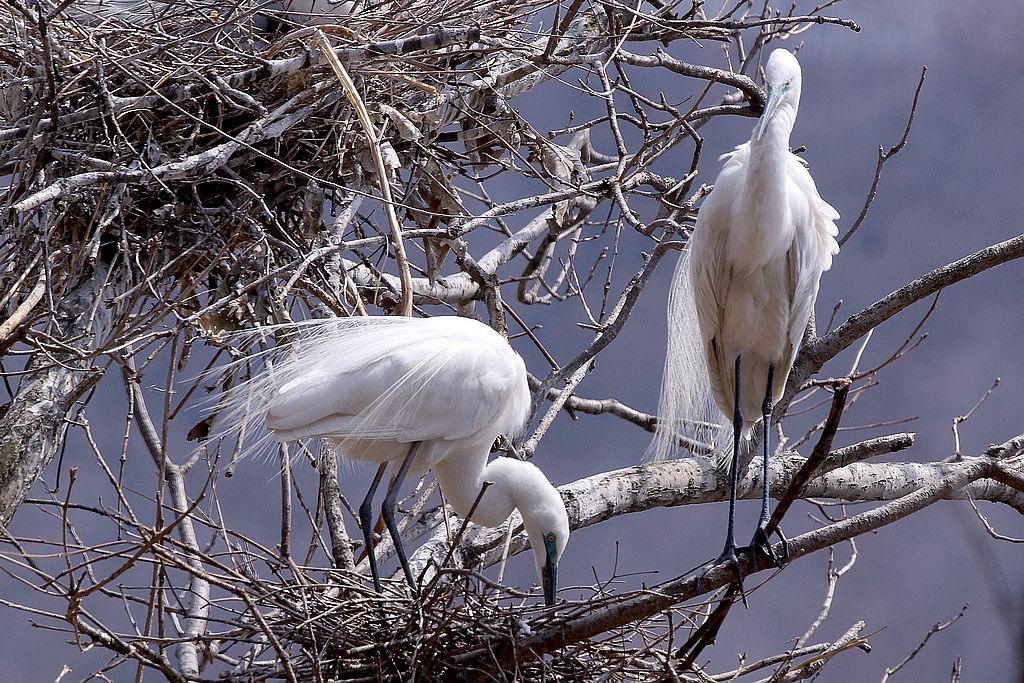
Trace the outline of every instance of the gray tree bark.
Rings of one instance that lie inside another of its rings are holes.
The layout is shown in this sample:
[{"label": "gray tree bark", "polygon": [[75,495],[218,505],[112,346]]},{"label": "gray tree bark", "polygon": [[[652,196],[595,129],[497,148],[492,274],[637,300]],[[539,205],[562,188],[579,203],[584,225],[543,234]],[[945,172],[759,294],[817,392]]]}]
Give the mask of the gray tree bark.
[{"label": "gray tree bark", "polygon": [[15,396],[0,421],[0,525],[6,525],[64,442],[68,424],[68,417],[76,402],[102,375],[102,369],[93,365],[92,355],[110,335],[114,317],[103,295],[110,289],[112,269],[98,264],[70,293],[59,300],[54,321],[54,336],[63,341],[62,347],[41,347],[29,361]]}]

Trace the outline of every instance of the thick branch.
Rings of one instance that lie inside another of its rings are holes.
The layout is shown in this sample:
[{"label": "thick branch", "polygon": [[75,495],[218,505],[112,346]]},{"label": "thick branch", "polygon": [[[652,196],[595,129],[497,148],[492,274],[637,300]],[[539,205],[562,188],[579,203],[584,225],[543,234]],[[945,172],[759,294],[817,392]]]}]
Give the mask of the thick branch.
[{"label": "thick branch", "polygon": [[351,541],[346,529],[342,509],[341,495],[337,477],[337,454],[334,448],[324,445],[319,452],[318,471],[320,479],[320,493],[330,537],[332,557],[336,568],[349,571],[355,570]]},{"label": "thick branch", "polygon": [[[702,456],[631,467],[595,475],[563,486],[559,489],[568,508],[572,528],[577,529],[599,523],[612,517],[659,507],[668,507],[725,500],[728,489],[727,473],[715,468],[711,460]],[[832,451],[820,468],[818,473],[826,473],[867,458],[904,449],[913,444],[913,434],[895,434]],[[455,555],[456,566],[489,566],[500,560],[505,534],[504,529],[485,529],[471,525],[466,541]],[[778,498],[805,461],[800,455],[791,452],[771,462],[772,494]],[[449,549],[443,529],[416,551],[410,561],[419,572],[431,562],[439,565]],[[510,521],[516,534],[510,546],[512,555],[529,547],[517,512]],[[737,494],[740,498],[755,498],[760,496],[759,479],[744,477],[739,483]],[[819,495],[814,479],[805,491],[806,496]],[[857,499],[857,481],[848,486],[852,499]],[[836,474],[845,481],[850,477]]]},{"label": "thick branch", "polygon": [[801,349],[790,375],[782,405],[788,405],[799,388],[829,360],[844,350],[872,329],[914,303],[944,288],[1001,264],[1024,256],[1024,234],[985,248],[961,259],[932,271],[886,296],[850,318],[835,330]]},{"label": "thick branch", "polygon": [[[708,458],[695,457],[626,468],[585,478],[559,488],[569,512],[571,529],[579,529],[625,514],[656,508],[725,501],[728,489],[725,474],[715,468]],[[863,459],[903,449],[912,444],[913,434],[899,434],[832,451],[818,470],[819,474],[802,488],[800,499],[825,498],[859,502],[892,501],[932,486],[959,470],[963,463],[933,462],[860,463]],[[470,525],[463,542],[451,561],[455,567],[488,567],[500,561],[504,550],[505,528],[488,529]],[[1024,494],[989,479],[972,482],[969,487],[949,489],[942,494],[942,499],[957,500],[973,499],[1004,503],[1024,514]],[[771,495],[777,499],[781,497],[806,461],[798,454],[790,452],[770,463]],[[415,552],[411,560],[417,572],[431,564],[440,565],[449,550],[443,529]],[[515,512],[510,519],[514,534],[509,547],[510,556],[524,551],[529,547],[519,514]],[[748,476],[740,480],[736,495],[741,499],[757,499],[760,495],[760,478]],[[1024,471],[1024,460],[996,463],[982,456],[987,465],[986,477],[995,477],[999,466],[1013,468],[1014,473]],[[462,522],[453,516],[448,523],[454,529]]]},{"label": "thick branch", "polygon": [[[566,623],[546,628],[516,642],[502,641],[485,650],[475,650],[460,656],[461,661],[479,661],[490,657],[499,667],[526,656],[534,657],[654,615],[674,605],[725,585],[734,580],[733,571],[726,561],[698,575],[682,576],[636,594],[632,597],[599,607]],[[954,465],[946,476],[919,491],[871,510],[791,539],[789,546],[789,558],[795,559],[857,536],[872,532],[918,511],[939,500],[946,498],[972,481],[982,478],[992,466],[989,458],[975,458]],[[741,562],[741,572],[746,575],[770,567],[768,560],[764,557],[753,567],[745,557]]]}]

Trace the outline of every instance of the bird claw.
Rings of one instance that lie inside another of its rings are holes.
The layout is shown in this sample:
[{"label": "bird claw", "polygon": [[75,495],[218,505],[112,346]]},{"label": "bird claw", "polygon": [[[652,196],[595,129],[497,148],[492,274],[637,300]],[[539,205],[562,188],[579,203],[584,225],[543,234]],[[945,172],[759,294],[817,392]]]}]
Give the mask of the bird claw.
[{"label": "bird claw", "polygon": [[743,583],[742,575],[736,551],[738,549],[733,545],[727,545],[719,556],[712,564],[716,566],[726,562],[730,565],[734,574],[734,583],[736,584],[742,600],[744,607],[747,607],[747,603]]},{"label": "bird claw", "polygon": [[776,535],[779,537],[782,545],[782,556],[781,558],[784,564],[789,561],[790,553],[789,542],[780,527],[777,526],[775,530]]},{"label": "bird claw", "polygon": [[767,558],[771,564],[777,568],[782,569],[788,559],[789,555],[788,541],[779,529],[775,530],[782,542],[782,553],[781,557],[777,554],[769,540],[765,527],[759,525],[755,531],[749,547],[744,550],[749,550],[752,560],[756,561],[758,553],[763,553]]}]

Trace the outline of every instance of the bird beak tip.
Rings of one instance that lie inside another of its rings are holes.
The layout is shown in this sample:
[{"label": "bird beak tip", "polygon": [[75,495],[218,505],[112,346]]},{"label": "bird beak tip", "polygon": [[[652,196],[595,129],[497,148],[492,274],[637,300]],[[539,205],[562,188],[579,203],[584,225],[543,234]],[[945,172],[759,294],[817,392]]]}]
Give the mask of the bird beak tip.
[{"label": "bird beak tip", "polygon": [[545,562],[542,572],[542,580],[544,595],[545,605],[550,607],[555,604],[555,597],[557,589],[557,565],[549,560]]}]

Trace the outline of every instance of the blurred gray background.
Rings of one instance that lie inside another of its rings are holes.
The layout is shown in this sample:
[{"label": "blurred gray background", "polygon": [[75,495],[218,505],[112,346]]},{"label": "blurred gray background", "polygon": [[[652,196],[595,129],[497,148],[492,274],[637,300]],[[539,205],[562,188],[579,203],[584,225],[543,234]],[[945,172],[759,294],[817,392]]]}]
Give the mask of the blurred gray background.
[{"label": "blurred gray background", "polygon": [[[1024,177],[1020,125],[1024,102],[1024,13],[1017,1],[938,4],[915,0],[901,3],[867,2],[837,6],[830,13],[859,21],[861,33],[833,26],[816,27],[802,37],[803,97],[792,143],[803,146],[821,195],[842,213],[841,232],[856,218],[873,175],[878,145],[893,145],[901,135],[922,64],[930,67],[908,147],[887,165],[872,213],[823,279],[817,310],[820,322],[842,298],[839,321],[928,270],[1022,232]],[[991,540],[966,504],[943,503],[858,541],[859,561],[839,584],[830,618],[811,642],[835,639],[857,620],[867,621],[873,652],[847,652],[825,669],[821,681],[874,681],[911,651],[934,623],[947,620],[970,602],[965,617],[940,634],[893,680],[948,681],[955,658],[961,656],[963,681],[1024,681],[1024,582],[1021,547]],[[937,460],[953,453],[952,418],[967,411],[998,376],[1003,382],[960,432],[963,452],[973,455],[1024,430],[1024,311],[1021,306],[1024,267],[1012,262],[943,292],[921,347],[883,372],[880,383],[845,414],[846,427],[916,417],[909,425],[839,433],[838,446],[882,433],[917,431],[917,444],[898,459]],[[620,518],[574,534],[559,574],[563,586],[584,585],[619,574],[623,589],[670,578],[719,553],[724,534],[725,504],[648,511]],[[750,661],[779,651],[802,634],[818,612],[826,588],[827,555],[819,554],[792,565],[750,596],[750,609],[734,608],[716,644],[703,653],[712,673],[733,668],[738,654]],[[647,289],[628,327],[601,358],[578,392],[589,397],[614,396],[642,410],[655,410],[664,348],[664,297],[673,264],[668,263]],[[535,458],[557,484],[638,462],[649,435],[610,416],[583,416],[575,424],[562,415]],[[31,627],[26,614],[1,608],[3,680],[54,681],[65,661],[75,670],[66,680],[77,680],[106,659],[106,653],[77,654],[63,634]],[[274,465],[256,463],[218,484],[220,498],[232,502],[231,517],[241,530],[273,538],[278,512]],[[714,157],[748,138],[754,120],[718,118],[701,131],[707,140],[701,182],[712,183],[719,167]],[[881,362],[906,338],[928,306],[924,301],[877,330],[863,364]],[[564,119],[564,109],[550,110],[549,90],[513,102],[539,129]],[[125,406],[114,385],[109,406],[93,405],[88,416],[116,444]],[[18,535],[45,534],[53,519],[26,507],[15,517],[11,530]],[[547,330],[572,329],[563,309],[533,307],[520,312]],[[982,509],[1001,533],[1024,537],[1024,528],[1017,514],[986,504]],[[721,49],[714,43],[672,51],[681,58],[721,65]],[[505,580],[512,585],[530,585],[534,572],[526,556],[515,559]],[[811,526],[812,507],[801,503],[791,511],[785,527],[791,535]],[[345,468],[343,491],[358,500],[367,471]],[[4,578],[0,594],[5,600],[38,602],[20,584]],[[560,361],[569,358],[572,332],[545,336]],[[91,456],[76,442],[62,465],[91,467]],[[740,505],[740,537],[753,528],[756,504]],[[535,373],[545,369],[537,354],[522,339],[516,343]],[[675,82],[644,85],[680,102],[694,86],[674,98]],[[841,375],[850,367],[846,353],[822,372]],[[807,417],[786,422],[790,437],[800,436]],[[624,254],[618,267],[627,274],[638,264]],[[839,566],[849,558],[849,545],[835,549]],[[151,463],[142,462],[143,481],[152,481]],[[579,110],[595,106],[580,97]],[[298,478],[311,486],[307,471]]]}]

